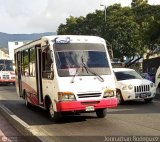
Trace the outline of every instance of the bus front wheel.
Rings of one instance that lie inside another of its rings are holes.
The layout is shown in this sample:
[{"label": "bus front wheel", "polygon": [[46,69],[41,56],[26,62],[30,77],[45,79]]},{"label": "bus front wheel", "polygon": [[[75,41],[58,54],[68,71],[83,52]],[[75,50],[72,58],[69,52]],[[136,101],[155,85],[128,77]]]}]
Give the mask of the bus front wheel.
[{"label": "bus front wheel", "polygon": [[97,109],[96,112],[97,117],[100,118],[104,118],[107,114],[107,109]]},{"label": "bus front wheel", "polygon": [[123,104],[124,102],[124,100],[121,92],[118,88],[116,91],[116,95],[118,100],[118,104]]},{"label": "bus front wheel", "polygon": [[61,113],[59,112],[54,111],[52,103],[50,103],[48,111],[49,111],[49,116],[51,119],[52,120],[56,122],[56,121],[60,120],[61,116]]}]

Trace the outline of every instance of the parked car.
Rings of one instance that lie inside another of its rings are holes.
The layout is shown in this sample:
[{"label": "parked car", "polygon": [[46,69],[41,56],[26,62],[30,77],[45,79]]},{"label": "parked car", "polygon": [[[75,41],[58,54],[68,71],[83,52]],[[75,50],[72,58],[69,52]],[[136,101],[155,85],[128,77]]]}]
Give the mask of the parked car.
[{"label": "parked car", "polygon": [[156,89],[155,84],[151,81],[147,79],[142,78],[140,74],[135,71],[135,70],[127,68],[113,68],[115,74],[116,86],[116,94],[119,101],[119,104],[121,104],[125,101],[136,100],[144,100],[146,102],[151,102],[154,97],[155,97],[156,93]]}]

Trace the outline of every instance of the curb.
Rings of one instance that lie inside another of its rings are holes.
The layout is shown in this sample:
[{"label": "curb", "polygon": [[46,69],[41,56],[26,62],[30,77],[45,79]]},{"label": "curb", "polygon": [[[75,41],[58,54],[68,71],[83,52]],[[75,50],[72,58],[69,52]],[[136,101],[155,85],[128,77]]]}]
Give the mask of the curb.
[{"label": "curb", "polygon": [[12,126],[18,130],[18,133],[19,131],[21,135],[22,133],[22,137],[24,136],[27,141],[32,142],[42,142],[45,140],[41,139],[44,137],[40,137],[35,134],[40,133],[36,131],[30,126],[21,119],[18,117],[16,115],[3,105],[0,105],[0,112],[9,122]]}]

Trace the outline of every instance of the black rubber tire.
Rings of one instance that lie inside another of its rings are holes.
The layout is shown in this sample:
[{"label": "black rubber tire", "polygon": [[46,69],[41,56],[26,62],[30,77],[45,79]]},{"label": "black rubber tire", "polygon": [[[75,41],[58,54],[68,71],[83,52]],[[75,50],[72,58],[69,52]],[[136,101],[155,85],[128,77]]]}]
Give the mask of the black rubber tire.
[{"label": "black rubber tire", "polygon": [[97,109],[96,112],[97,117],[100,118],[104,118],[107,114],[107,109]]},{"label": "black rubber tire", "polygon": [[62,116],[60,112],[58,112],[54,111],[52,103],[50,103],[48,110],[49,116],[52,121],[56,122],[60,120]]},{"label": "black rubber tire", "polygon": [[29,103],[27,99],[27,95],[25,91],[24,90],[24,94],[23,94],[25,99],[25,103],[26,107],[30,109],[32,107],[31,103]]},{"label": "black rubber tire", "polygon": [[116,96],[118,99],[118,104],[123,104],[124,102],[124,100],[120,90],[116,90]]},{"label": "black rubber tire", "polygon": [[147,103],[151,103],[153,99],[154,98],[148,98],[150,99],[145,99],[143,100]]},{"label": "black rubber tire", "polygon": [[160,85],[158,85],[158,87],[156,89],[156,95],[160,95]]}]

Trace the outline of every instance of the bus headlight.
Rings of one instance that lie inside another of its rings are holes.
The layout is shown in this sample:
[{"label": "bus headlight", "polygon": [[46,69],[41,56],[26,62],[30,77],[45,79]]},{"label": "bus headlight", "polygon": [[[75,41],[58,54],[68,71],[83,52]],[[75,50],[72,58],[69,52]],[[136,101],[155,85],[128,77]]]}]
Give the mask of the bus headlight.
[{"label": "bus headlight", "polygon": [[122,88],[122,90],[127,90],[127,85],[124,85]]},{"label": "bus headlight", "polygon": [[114,95],[114,91],[109,89],[107,90],[105,90],[103,96],[104,98],[109,97],[113,97]]},{"label": "bus headlight", "polygon": [[71,101],[76,100],[75,95],[71,92],[58,92],[58,100],[61,101]]}]

